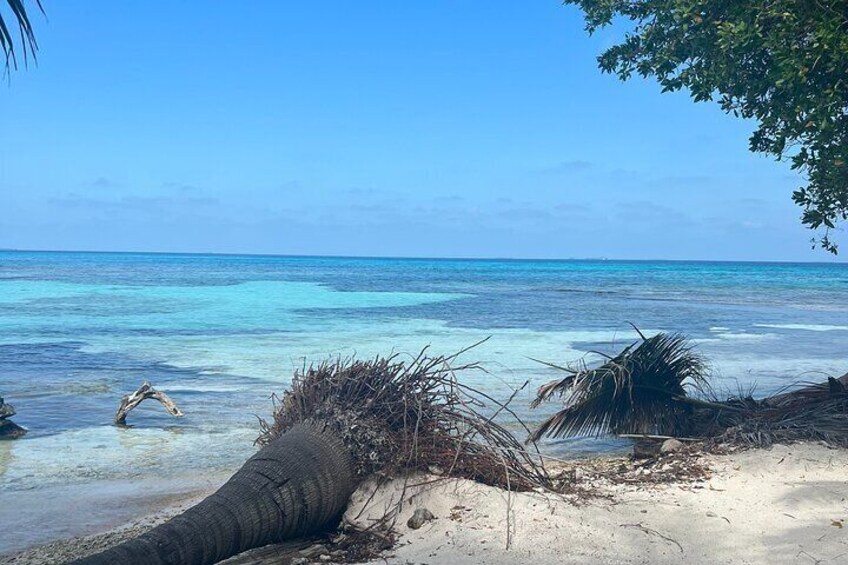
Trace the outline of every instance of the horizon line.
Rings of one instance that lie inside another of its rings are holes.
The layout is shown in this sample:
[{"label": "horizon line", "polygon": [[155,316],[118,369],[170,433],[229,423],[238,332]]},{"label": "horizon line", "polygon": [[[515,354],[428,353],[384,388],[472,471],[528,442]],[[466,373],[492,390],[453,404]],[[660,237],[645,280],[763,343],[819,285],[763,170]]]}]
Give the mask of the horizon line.
[{"label": "horizon line", "polygon": [[0,247],[0,252],[23,253],[105,254],[124,255],[161,255],[194,256],[251,257],[318,259],[390,260],[453,261],[464,261],[535,262],[567,262],[571,261],[590,262],[653,262],[682,263],[741,263],[764,264],[795,264],[848,265],[848,262],[835,259],[828,261],[772,260],[700,259],[659,259],[655,258],[631,259],[600,257],[537,258],[527,257],[446,257],[424,256],[364,255],[306,254],[237,252],[218,252],[140,251],[75,249],[71,250],[7,248]]}]

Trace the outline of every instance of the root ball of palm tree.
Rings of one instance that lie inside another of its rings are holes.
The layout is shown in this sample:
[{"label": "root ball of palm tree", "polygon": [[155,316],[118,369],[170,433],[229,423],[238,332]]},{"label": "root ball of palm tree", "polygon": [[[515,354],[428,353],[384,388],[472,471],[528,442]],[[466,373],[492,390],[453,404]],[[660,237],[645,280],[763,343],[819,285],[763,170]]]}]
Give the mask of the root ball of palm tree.
[{"label": "root ball of palm tree", "polygon": [[371,360],[339,359],[323,363],[295,373],[291,388],[275,400],[277,405],[272,422],[261,422],[263,433],[256,442],[267,445],[293,427],[305,421],[320,421],[332,426],[352,452],[359,477],[376,473],[388,475],[426,469],[436,466],[455,476],[471,479],[491,485],[521,489],[533,489],[547,480],[537,461],[507,429],[495,421],[494,415],[511,418],[519,425],[524,426],[506,405],[459,381],[456,374],[482,369],[476,364],[453,366],[456,357],[428,356],[424,352],[407,362],[399,355]]},{"label": "root ball of palm tree", "polygon": [[476,365],[451,367],[455,357],[429,357],[423,354],[404,362],[399,356],[362,361],[351,359],[326,362],[295,374],[291,388],[279,398],[272,423],[262,423],[261,448],[230,480],[201,503],[139,537],[79,562],[86,564],[211,564],[250,549],[317,532],[336,524],[356,486],[371,473],[390,475],[439,466],[447,474],[520,490],[548,485],[546,474],[511,433],[493,420],[497,416],[511,413],[508,406],[458,382],[456,371],[476,369]]}]

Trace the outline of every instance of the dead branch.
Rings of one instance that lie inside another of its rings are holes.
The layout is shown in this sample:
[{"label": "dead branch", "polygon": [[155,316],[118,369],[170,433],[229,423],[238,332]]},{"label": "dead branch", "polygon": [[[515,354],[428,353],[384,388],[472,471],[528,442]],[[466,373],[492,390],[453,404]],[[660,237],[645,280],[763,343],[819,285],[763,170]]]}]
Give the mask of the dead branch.
[{"label": "dead branch", "polygon": [[181,417],[184,415],[170,398],[164,393],[155,389],[149,382],[145,381],[139,388],[139,389],[130,395],[123,396],[114,419],[115,424],[119,426],[126,426],[126,418],[129,412],[139,405],[144,400],[150,398],[159,401],[170,414],[175,417]]},{"label": "dead branch", "polygon": [[681,553],[685,553],[680,543],[673,539],[661,533],[656,530],[646,527],[640,523],[636,524],[621,524],[620,527],[627,527],[639,529],[645,533],[649,535],[653,535],[658,537],[677,546]]}]

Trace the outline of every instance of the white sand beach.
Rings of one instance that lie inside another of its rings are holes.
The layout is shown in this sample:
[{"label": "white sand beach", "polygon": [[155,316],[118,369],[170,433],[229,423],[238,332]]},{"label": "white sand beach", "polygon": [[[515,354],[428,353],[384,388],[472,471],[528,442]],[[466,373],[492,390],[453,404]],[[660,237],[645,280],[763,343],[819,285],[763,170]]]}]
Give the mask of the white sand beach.
[{"label": "white sand beach", "polygon": [[[806,444],[747,451],[731,456],[709,456],[710,478],[702,482],[658,485],[598,486],[598,494],[608,496],[573,504],[553,495],[513,494],[467,481],[450,481],[422,491],[407,505],[410,515],[414,508],[426,507],[438,518],[415,532],[406,528],[405,518],[398,523],[402,536],[388,563],[427,563],[431,565],[462,563],[496,565],[519,562],[545,564],[579,563],[640,564],[713,563],[717,564],[848,563],[848,531],[843,527],[848,515],[848,481],[845,476],[848,451]],[[382,488],[377,498],[386,501],[398,493],[398,482]]]},{"label": "white sand beach", "polygon": [[[622,484],[587,475],[584,481],[594,496],[541,493],[511,493],[465,480],[446,479],[432,483],[429,476],[386,482],[374,494],[374,484],[365,484],[352,498],[346,519],[367,527],[404,494],[404,503],[395,525],[399,543],[372,563],[446,565],[450,564],[577,563],[622,564],[761,564],[848,563],[848,481],[844,475],[848,464],[848,450],[834,449],[818,444],[797,444],[703,457],[707,472],[705,479],[653,484],[649,480]],[[16,564],[57,563],[107,547],[158,523],[187,505],[175,506],[101,534],[57,542],[0,559],[1,563]],[[436,518],[414,531],[405,524],[416,508],[427,508]]]}]

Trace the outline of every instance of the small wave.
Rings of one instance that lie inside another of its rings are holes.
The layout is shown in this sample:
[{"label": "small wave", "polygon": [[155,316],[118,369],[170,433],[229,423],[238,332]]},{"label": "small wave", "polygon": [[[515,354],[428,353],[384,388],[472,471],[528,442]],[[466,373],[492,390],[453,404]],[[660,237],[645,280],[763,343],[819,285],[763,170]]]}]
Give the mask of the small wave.
[{"label": "small wave", "polygon": [[721,339],[734,340],[750,340],[765,339],[773,336],[773,334],[757,334],[742,332],[737,333],[729,332],[722,332],[720,333],[716,333],[716,337]]},{"label": "small wave", "polygon": [[209,384],[207,385],[163,385],[162,389],[168,392],[196,392],[219,393],[239,392],[246,389],[243,387]]},{"label": "small wave", "polygon": [[701,344],[715,344],[724,341],[749,341],[766,340],[775,338],[777,334],[771,333],[756,333],[725,331],[724,328],[718,329],[710,328],[711,333],[709,336],[691,339],[692,343]]},{"label": "small wave", "polygon": [[754,324],[755,327],[771,328],[776,329],[799,330],[813,331],[817,332],[838,331],[848,331],[848,326],[828,325],[806,324]]},{"label": "small wave", "polygon": [[622,292],[617,290],[603,289],[594,289],[572,288],[553,288],[552,291],[562,293],[576,293],[598,295],[609,295],[622,294]]}]

